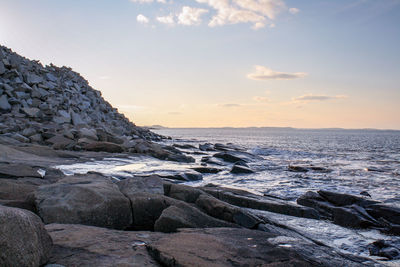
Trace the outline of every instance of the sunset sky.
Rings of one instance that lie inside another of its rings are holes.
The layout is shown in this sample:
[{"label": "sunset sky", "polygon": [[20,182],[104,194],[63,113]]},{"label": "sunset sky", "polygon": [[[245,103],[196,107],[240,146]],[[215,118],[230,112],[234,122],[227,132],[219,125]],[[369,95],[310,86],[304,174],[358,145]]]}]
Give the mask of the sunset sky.
[{"label": "sunset sky", "polygon": [[100,90],[105,98],[138,125],[162,125],[172,127],[208,127],[287,126],[303,128],[323,128],[330,127],[400,129],[400,0],[291,0],[56,0],[0,0],[0,43],[31,59],[38,59],[44,64],[67,65],[83,75],[95,89]]}]

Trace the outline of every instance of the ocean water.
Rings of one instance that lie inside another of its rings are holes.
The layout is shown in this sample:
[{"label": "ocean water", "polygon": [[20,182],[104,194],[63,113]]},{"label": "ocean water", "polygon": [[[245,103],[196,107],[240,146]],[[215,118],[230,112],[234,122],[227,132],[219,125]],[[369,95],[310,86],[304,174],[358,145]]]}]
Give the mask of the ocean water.
[{"label": "ocean water", "polygon": [[[228,172],[223,172],[216,175],[207,175],[203,183],[209,182],[246,189],[256,192],[274,195],[290,200],[294,200],[306,191],[323,189],[346,193],[357,194],[365,190],[375,199],[395,204],[400,204],[400,131],[382,130],[306,129],[278,128],[225,128],[177,129],[167,128],[154,131],[160,134],[170,136],[175,140],[169,142],[196,145],[204,143],[232,143],[255,155],[260,157],[249,165],[257,173],[248,175],[233,175]],[[326,170],[311,170],[305,173],[288,171],[288,165],[312,167],[321,167]]]}]

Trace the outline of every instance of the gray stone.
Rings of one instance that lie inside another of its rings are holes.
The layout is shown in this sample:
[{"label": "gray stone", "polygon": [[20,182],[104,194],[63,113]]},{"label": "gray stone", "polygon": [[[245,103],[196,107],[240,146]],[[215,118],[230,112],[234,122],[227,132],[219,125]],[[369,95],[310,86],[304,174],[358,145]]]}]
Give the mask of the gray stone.
[{"label": "gray stone", "polygon": [[235,266],[273,266],[277,267],[296,266],[302,267],[315,266],[347,266],[351,267],[372,266],[376,266],[374,262],[361,257],[350,257],[332,249],[331,247],[318,245],[309,241],[297,238],[292,238],[265,232],[245,229],[231,228],[209,228],[205,229],[182,229],[177,233],[166,235],[147,245],[150,254],[163,266],[173,267],[180,266],[234,267]]},{"label": "gray stone", "polygon": [[80,137],[86,138],[97,141],[98,139],[96,132],[96,130],[94,129],[83,128],[79,130],[78,133]]},{"label": "gray stone", "polygon": [[198,228],[221,227],[235,227],[235,225],[212,217],[202,212],[196,208],[185,203],[182,202],[175,205],[169,207],[165,209],[155,223],[154,228],[155,231],[164,232],[175,232],[179,228]]},{"label": "gray stone", "polygon": [[80,115],[74,112],[71,112],[72,123],[74,126],[85,125],[85,123],[80,116]]},{"label": "gray stone", "polygon": [[66,224],[50,224],[45,226],[53,241],[54,244],[49,263],[58,264],[65,266],[94,266],[98,267],[121,266],[129,267],[160,266],[148,253],[146,249],[146,244],[153,242],[166,234],[159,233],[145,232],[121,231],[97,227],[80,225]]},{"label": "gray stone", "polygon": [[132,200],[138,193],[146,193],[159,194],[164,195],[164,188],[162,180],[158,176],[154,175],[153,176],[143,177],[136,177],[128,178],[118,182],[117,184],[121,192],[126,196]]},{"label": "gray stone", "polygon": [[28,107],[20,109],[24,112],[24,113],[30,117],[34,118],[39,117],[41,113],[40,109],[36,108],[26,108]]},{"label": "gray stone", "polygon": [[6,95],[2,95],[0,98],[0,110],[9,110],[11,109],[11,105],[9,103]]},{"label": "gray stone", "polygon": [[46,263],[50,255],[52,244],[51,238],[46,231],[40,218],[31,212],[16,208],[5,207],[0,205],[0,266],[22,266],[33,267],[40,266]]},{"label": "gray stone", "polygon": [[35,74],[34,74],[29,73],[25,75],[26,82],[29,84],[37,84],[42,82],[43,80],[43,78]]},{"label": "gray stone", "polygon": [[6,69],[2,61],[0,61],[0,75],[4,74],[6,71]]},{"label": "gray stone", "polygon": [[38,213],[45,223],[68,223],[89,225],[119,229],[124,229],[130,226],[132,222],[132,214],[129,200],[119,191],[118,186],[113,183],[109,178],[94,174],[87,174],[67,177],[60,180],[56,183],[50,185],[40,186],[35,193],[35,203]]},{"label": "gray stone", "polygon": [[24,136],[17,133],[16,133],[11,136],[11,137],[16,140],[23,143],[29,143],[30,141],[30,139]]}]

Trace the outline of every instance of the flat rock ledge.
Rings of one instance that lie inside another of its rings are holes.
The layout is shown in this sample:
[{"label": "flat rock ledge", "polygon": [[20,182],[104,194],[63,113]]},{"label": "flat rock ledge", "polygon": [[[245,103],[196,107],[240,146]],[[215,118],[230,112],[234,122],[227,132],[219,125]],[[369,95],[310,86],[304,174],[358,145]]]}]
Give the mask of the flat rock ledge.
[{"label": "flat rock ledge", "polygon": [[144,231],[132,232],[114,230],[90,226],[58,224],[50,224],[45,227],[53,239],[54,245],[49,264],[59,264],[65,266],[176,266],[284,266],[375,266],[370,262],[362,258],[350,258],[335,253],[328,248],[322,249],[315,245],[301,240],[259,231],[231,228],[183,229],[176,233],[168,234]]}]

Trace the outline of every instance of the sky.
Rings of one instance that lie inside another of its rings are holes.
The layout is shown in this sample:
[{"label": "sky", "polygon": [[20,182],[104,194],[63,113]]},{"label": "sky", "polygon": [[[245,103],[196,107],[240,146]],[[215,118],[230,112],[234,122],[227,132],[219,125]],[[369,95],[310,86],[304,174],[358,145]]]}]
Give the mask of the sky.
[{"label": "sky", "polygon": [[138,125],[161,125],[169,127],[240,127],[359,128],[400,129],[400,0],[159,0],[0,0],[0,43],[29,58],[39,60],[43,63],[71,67],[87,79],[92,87],[101,91],[104,98]]}]

